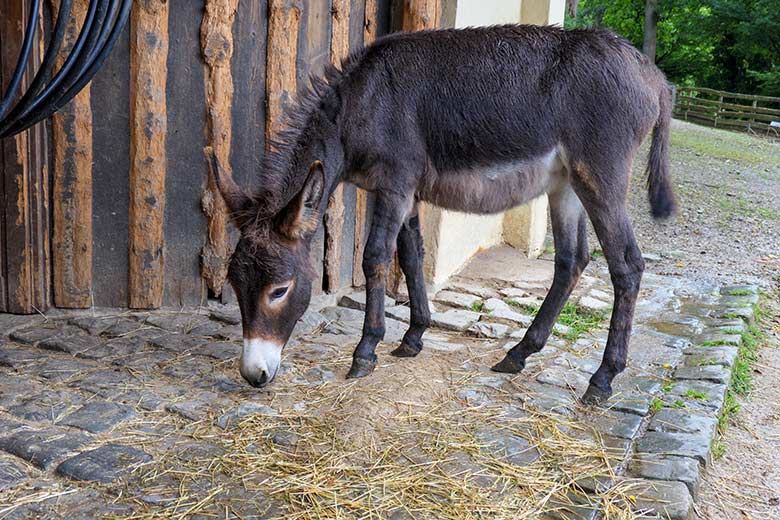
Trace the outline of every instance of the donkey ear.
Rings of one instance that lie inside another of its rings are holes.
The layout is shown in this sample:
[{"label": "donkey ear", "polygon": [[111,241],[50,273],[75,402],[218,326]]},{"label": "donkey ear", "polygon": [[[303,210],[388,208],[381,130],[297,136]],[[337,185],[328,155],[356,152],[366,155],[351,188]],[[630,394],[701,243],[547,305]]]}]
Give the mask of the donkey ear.
[{"label": "donkey ear", "polygon": [[294,240],[302,238],[316,229],[319,218],[319,208],[323,196],[325,181],[323,164],[318,160],[312,163],[306,180],[301,190],[279,214],[278,231],[287,237]]},{"label": "donkey ear", "polygon": [[251,203],[251,199],[235,182],[232,177],[225,172],[220,163],[212,147],[208,146],[204,148],[204,153],[208,161],[210,172],[235,223],[240,227],[240,222],[238,216],[249,207]]}]

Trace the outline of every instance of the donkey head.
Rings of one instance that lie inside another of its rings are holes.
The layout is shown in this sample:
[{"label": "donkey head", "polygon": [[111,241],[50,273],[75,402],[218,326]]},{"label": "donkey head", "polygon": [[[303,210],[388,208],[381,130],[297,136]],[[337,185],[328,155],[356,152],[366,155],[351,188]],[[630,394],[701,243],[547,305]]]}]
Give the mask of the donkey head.
[{"label": "donkey head", "polygon": [[297,321],[308,307],[314,275],[310,260],[310,242],[320,217],[319,210],[324,190],[324,174],[322,164],[316,160],[311,166],[306,181],[301,189],[284,208],[275,215],[258,218],[264,201],[254,199],[245,193],[221,167],[213,152],[207,149],[213,175],[234,223],[242,233],[229,263],[228,278],[236,294],[241,312],[244,342],[240,365],[240,374],[254,387],[262,387],[273,380],[280,365],[282,349],[288,340]]}]

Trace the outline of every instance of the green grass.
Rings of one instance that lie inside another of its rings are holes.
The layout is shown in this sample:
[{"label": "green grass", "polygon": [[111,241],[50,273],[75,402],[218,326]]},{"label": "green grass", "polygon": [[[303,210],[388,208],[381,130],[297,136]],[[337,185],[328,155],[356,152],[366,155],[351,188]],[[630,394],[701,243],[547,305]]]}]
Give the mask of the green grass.
[{"label": "green grass", "polygon": [[712,440],[711,447],[712,455],[716,460],[722,458],[725,453],[726,449],[725,445],[720,438],[717,438]]},{"label": "green grass", "polygon": [[750,296],[754,293],[749,290],[745,289],[733,289],[729,291],[728,295],[731,296]]},{"label": "green grass", "polygon": [[714,359],[705,359],[701,361],[700,361],[697,366],[711,366],[718,365],[718,360]]},{"label": "green grass", "polygon": [[485,307],[485,302],[481,300],[477,301],[475,301],[470,307],[472,311],[479,312],[483,312],[483,311]]},{"label": "green grass", "polygon": [[741,195],[729,196],[723,193],[718,195],[715,201],[730,219],[735,215],[747,217],[757,217],[764,220],[776,221],[780,220],[780,210],[761,206],[745,198]]},{"label": "green grass", "polygon": [[753,387],[752,372],[751,364],[756,361],[759,343],[763,335],[760,325],[765,317],[766,311],[759,305],[754,306],[755,316],[755,322],[749,326],[747,330],[742,333],[742,343],[739,349],[737,358],[733,367],[731,380],[724,401],[724,405],[718,420],[718,431],[720,438],[714,440],[712,446],[713,457],[717,459],[721,458],[725,452],[725,444],[720,440],[741,408],[736,396],[748,396]]},{"label": "green grass", "polygon": [[739,329],[727,328],[728,329],[723,329],[722,332],[723,334],[738,335],[742,335],[743,331]]},{"label": "green grass", "polygon": [[702,391],[696,390],[691,388],[686,391],[685,396],[690,399],[697,400],[709,400],[709,395]]},{"label": "green grass", "polygon": [[676,383],[672,381],[669,381],[662,386],[662,391],[665,393],[669,393],[674,388]]},{"label": "green grass", "polygon": [[[609,316],[609,311],[588,312],[578,309],[576,305],[572,303],[566,303],[558,318],[557,323],[568,327],[569,331],[565,334],[561,335],[564,339],[575,341],[580,338],[583,334],[603,327]],[[540,306],[523,304],[516,300],[510,298],[504,301],[509,305],[519,309],[533,317],[538,313]]]},{"label": "green grass", "polygon": [[729,160],[757,163],[770,162],[780,160],[780,154],[772,144],[757,138],[744,134],[708,128],[687,127],[685,128],[673,128],[671,134],[671,144],[673,148],[690,150],[703,156],[714,159]]},{"label": "green grass", "polygon": [[716,339],[714,340],[710,340],[700,343],[700,346],[705,347],[717,346],[732,345],[729,341],[721,339]]},{"label": "green grass", "polygon": [[656,412],[660,410],[664,407],[664,401],[659,398],[655,397],[657,398],[654,398],[650,405],[650,411],[652,412]]},{"label": "green grass", "polygon": [[591,258],[603,258],[604,256],[604,254],[602,250],[600,249],[595,249],[591,254]]},{"label": "green grass", "polygon": [[686,407],[685,403],[683,401],[678,399],[679,400],[675,400],[673,404],[671,405],[675,408],[681,409]]},{"label": "green grass", "polygon": [[566,303],[558,319],[558,323],[567,326],[570,330],[563,336],[569,340],[574,341],[585,333],[602,327],[608,316],[608,312],[584,312],[580,310],[573,303]]}]

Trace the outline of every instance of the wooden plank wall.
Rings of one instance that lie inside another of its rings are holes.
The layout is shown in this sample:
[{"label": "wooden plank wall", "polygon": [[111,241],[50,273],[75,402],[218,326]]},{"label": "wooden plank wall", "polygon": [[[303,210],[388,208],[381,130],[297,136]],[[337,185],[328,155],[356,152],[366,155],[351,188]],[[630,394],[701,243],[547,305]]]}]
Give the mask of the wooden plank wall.
[{"label": "wooden plank wall", "polygon": [[[30,313],[46,310],[50,302],[48,174],[48,141],[45,125],[39,125],[34,128],[0,142],[2,161],[2,181],[0,185],[0,200],[5,201],[1,217],[0,246],[3,250],[0,280],[0,311],[18,313]],[[24,33],[29,7],[28,1],[10,0],[0,0],[0,33],[3,39],[0,49],[0,89],[3,93],[16,65]],[[42,57],[42,47],[38,44],[33,49],[32,55],[21,84],[20,92],[28,85]]]},{"label": "wooden plank wall", "polygon": [[[54,305],[63,308],[87,308],[92,306],[92,168],[93,156],[92,115],[90,85],[88,85],[72,101],[52,117],[53,157],[52,161],[53,179],[52,199],[53,217],[52,249],[53,253],[53,285]],[[88,0],[76,0],[71,7],[71,13],[63,43],[63,51],[58,58],[57,67],[61,66],[74,45],[87,12]]]},{"label": "wooden plank wall", "polygon": [[133,4],[130,23],[130,123],[130,170],[129,247],[129,307],[134,308],[156,308],[162,305],[165,274],[164,227],[166,194],[165,185],[166,169],[167,105],[166,86],[167,76],[169,4],[167,0],[149,0]]},{"label": "wooden plank wall", "polygon": [[[53,129],[56,155],[52,163],[57,202],[54,208],[54,293],[58,307],[100,306],[146,308],[201,305],[209,295],[230,302],[233,294],[225,285],[225,266],[237,235],[225,218],[221,200],[210,185],[202,150],[207,143],[215,148],[223,165],[242,184],[252,189],[270,139],[282,129],[285,111],[293,105],[296,91],[329,62],[338,62],[348,51],[389,31],[399,17],[393,14],[399,3],[392,0],[261,0],[254,2],[210,0],[200,3],[181,0],[151,0],[134,4],[130,25],[88,91],[84,91],[59,117]],[[347,185],[339,193],[325,232],[316,237],[313,253],[322,281],[315,289],[336,290],[358,279],[355,275],[371,205],[370,197]],[[0,241],[18,240],[8,218],[4,213]],[[88,0],[74,0],[75,7],[85,6]]]}]

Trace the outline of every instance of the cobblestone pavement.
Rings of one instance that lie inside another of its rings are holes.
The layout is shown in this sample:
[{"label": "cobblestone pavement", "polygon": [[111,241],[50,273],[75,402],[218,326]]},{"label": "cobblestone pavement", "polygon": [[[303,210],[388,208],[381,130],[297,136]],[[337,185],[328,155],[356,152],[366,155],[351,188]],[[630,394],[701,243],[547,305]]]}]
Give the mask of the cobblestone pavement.
[{"label": "cobblestone pavement", "polygon": [[266,390],[254,390],[243,383],[236,368],[241,334],[237,309],[224,306],[189,312],[119,313],[110,311],[29,317],[0,316],[0,518],[331,518],[340,517],[405,518],[621,518],[646,517],[693,518],[698,482],[710,459],[710,449],[743,330],[758,296],[754,287],[696,288],[677,278],[647,275],[643,282],[627,370],[615,380],[615,395],[604,409],[585,409],[577,401],[599,363],[606,337],[606,324],[598,319],[610,308],[611,290],[603,261],[593,261],[571,301],[567,324],[559,324],[547,346],[518,376],[491,373],[488,368],[521,337],[552,276],[552,262],[524,260],[506,247],[485,252],[430,300],[435,311],[423,354],[414,359],[397,359],[387,355],[404,334],[409,308],[388,300],[387,337],[379,347],[380,365],[370,378],[347,382],[343,378],[361,329],[363,298],[360,292],[342,297],[338,305],[306,312],[286,350],[280,377]]}]

